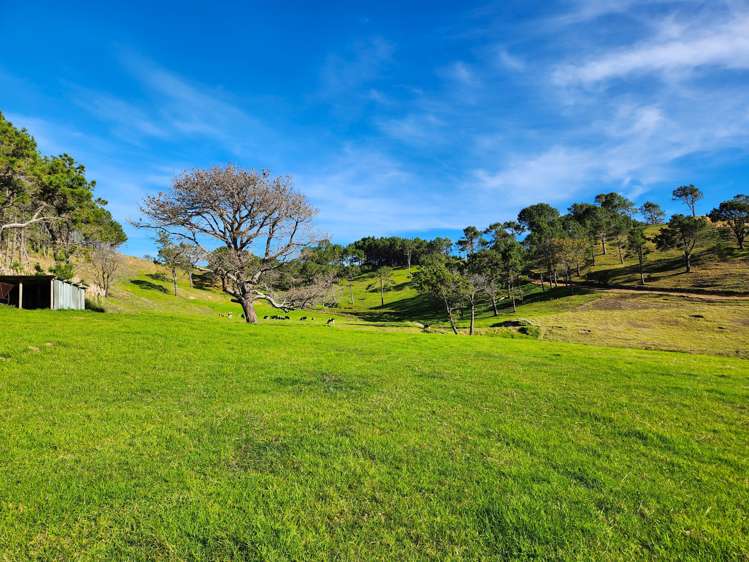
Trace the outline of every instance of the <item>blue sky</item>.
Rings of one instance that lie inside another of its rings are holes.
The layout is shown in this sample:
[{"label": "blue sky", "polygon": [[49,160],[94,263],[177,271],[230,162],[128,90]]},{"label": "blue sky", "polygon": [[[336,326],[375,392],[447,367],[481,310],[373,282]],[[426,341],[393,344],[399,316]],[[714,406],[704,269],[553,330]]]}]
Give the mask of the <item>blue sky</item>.
[{"label": "blue sky", "polygon": [[[706,192],[702,213],[722,199],[749,191],[749,7],[747,1],[587,0],[528,2],[218,2],[39,2],[0,0],[0,108],[13,123],[29,128],[45,153],[68,152],[85,164],[117,219],[135,219],[143,196],[164,189],[181,170],[227,163],[290,175],[319,210],[316,229],[343,243],[365,235],[450,235],[468,224],[480,226],[513,217],[526,205],[545,200],[564,210],[573,200],[590,200],[597,192],[617,190],[638,201],[657,200],[671,213],[683,210],[669,198],[674,186],[694,182]],[[140,255],[152,251],[147,233],[128,228],[127,252]]]}]

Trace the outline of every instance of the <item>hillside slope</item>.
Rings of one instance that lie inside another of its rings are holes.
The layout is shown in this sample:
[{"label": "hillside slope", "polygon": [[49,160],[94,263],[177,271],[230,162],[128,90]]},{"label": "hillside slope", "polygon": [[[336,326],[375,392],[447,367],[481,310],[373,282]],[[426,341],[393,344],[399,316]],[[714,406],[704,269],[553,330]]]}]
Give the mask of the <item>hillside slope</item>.
[{"label": "hillside slope", "polygon": [[[740,356],[749,357],[749,299],[647,294],[585,288],[559,288],[543,291],[536,285],[527,285],[517,313],[513,313],[507,302],[500,302],[500,315],[494,316],[487,304],[480,307],[477,320],[478,334],[525,338],[516,327],[506,326],[507,322],[527,321],[534,326],[531,336],[543,339],[604,345]],[[339,283],[335,291],[336,308],[294,311],[287,314],[291,323],[301,323],[300,318],[306,317],[305,325],[323,325],[329,318],[337,317],[337,328],[420,332],[427,323],[431,332],[449,332],[443,311],[426,297],[418,294],[411,282],[411,272],[404,268],[392,270],[392,282],[385,292],[382,305],[377,275],[374,271]],[[197,276],[195,288],[190,289],[186,276],[180,276],[177,296],[173,296],[171,284],[161,267],[148,261],[132,257],[124,258],[110,297],[100,304],[107,312],[168,314],[219,318],[225,322],[241,322],[241,309],[217,288],[208,286]],[[614,252],[599,261],[593,273],[619,271],[618,262],[606,265],[616,257]],[[258,303],[258,313],[262,324],[285,322],[264,318],[281,313],[263,303]],[[740,276],[747,274],[740,257],[727,265],[722,263],[716,268],[724,275],[732,267],[738,267]],[[674,257],[654,250],[650,258],[651,264],[664,263]],[[84,264],[79,270],[84,281],[93,277]],[[467,318],[458,321],[463,331],[467,329]],[[706,248],[705,260],[715,256]],[[701,266],[697,265],[695,275],[700,275]]]},{"label": "hillside slope", "polygon": [[[207,279],[199,274],[194,275],[194,287],[190,287],[188,277],[181,272],[178,276],[177,296],[174,295],[172,282],[164,268],[150,261],[130,256],[121,256],[121,263],[109,297],[105,299],[93,299],[91,303],[94,307],[113,313],[154,313],[161,314],[211,317],[220,318],[224,321],[243,322],[241,316],[242,310],[238,304],[231,302],[231,297],[217,287],[210,284]],[[274,315],[287,315],[295,321],[304,316],[310,317],[310,311],[301,310],[284,313],[260,301],[256,306],[259,317]],[[94,277],[90,267],[85,264],[81,264],[78,269],[80,278],[90,283]],[[316,324],[323,323],[333,315],[321,310],[314,315]]]},{"label": "hillside slope", "polygon": [[[516,337],[521,336],[517,327],[507,325],[523,319],[536,328],[532,332],[541,339],[618,346],[740,356],[749,358],[749,298],[740,296],[730,297],[656,294],[578,287],[561,287],[545,291],[533,284],[524,286],[525,297],[514,314],[508,301],[500,301],[497,317],[486,302],[479,307],[477,318],[478,334]],[[342,283],[338,290],[338,311],[357,324],[362,322],[385,329],[418,330],[426,323],[431,331],[449,332],[445,316],[439,306],[417,292],[410,281],[410,273],[405,269],[393,270],[394,285],[384,295],[385,305],[381,303],[376,273],[369,273]],[[465,332],[469,320],[463,317],[458,323]]]},{"label": "hillside slope", "polygon": [[[682,253],[679,249],[658,250],[652,242],[648,243],[649,254],[644,269],[647,287],[654,288],[679,289],[743,293],[749,295],[749,248],[742,251],[735,247],[735,243],[718,239],[697,246],[692,260],[693,272],[685,273]],[[640,284],[639,268],[636,258],[622,254],[623,261],[615,244],[610,243],[606,255],[601,254],[600,248],[597,248],[596,263],[587,274],[577,280],[590,280],[598,283],[636,286]],[[650,226],[646,231],[646,235],[651,238],[657,234],[662,226]]]}]

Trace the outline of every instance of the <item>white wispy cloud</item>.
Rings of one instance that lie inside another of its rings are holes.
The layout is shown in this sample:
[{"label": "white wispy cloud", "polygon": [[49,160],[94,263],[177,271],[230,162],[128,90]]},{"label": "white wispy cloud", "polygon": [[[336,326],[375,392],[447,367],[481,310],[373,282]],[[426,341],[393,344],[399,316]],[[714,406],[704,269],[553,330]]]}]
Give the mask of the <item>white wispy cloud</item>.
[{"label": "white wispy cloud", "polygon": [[396,47],[389,41],[381,37],[373,37],[357,42],[347,53],[332,53],[326,58],[321,71],[321,92],[324,97],[335,98],[359,89],[370,84],[381,77],[387,65],[392,59]]},{"label": "white wispy cloud", "polygon": [[144,92],[140,99],[127,100],[105,91],[101,91],[74,84],[68,84],[69,94],[74,103],[110,127],[110,133],[125,141],[138,145],[151,140],[178,142],[188,139],[203,138],[216,142],[239,158],[260,146],[267,146],[278,141],[272,129],[253,116],[219,89],[193,82],[132,51],[120,52],[119,60],[132,79]]},{"label": "white wispy cloud", "polygon": [[649,4],[654,5],[661,3],[669,2],[672,0],[572,0],[564,12],[552,18],[555,23],[559,25],[567,25],[587,23],[602,17],[614,14],[624,14],[636,7]]},{"label": "white wispy cloud", "polygon": [[[684,0],[579,0],[568,3],[555,15],[520,21],[519,31],[479,13],[472,22],[482,25],[481,33],[465,33],[447,38],[461,43],[447,58],[435,51],[418,61],[420,51],[375,35],[338,48],[324,59],[307,91],[290,93],[289,104],[304,105],[304,124],[292,130],[287,122],[274,127],[274,111],[194,77],[187,77],[148,58],[127,52],[119,57],[139,96],[126,98],[93,89],[70,87],[72,101],[96,117],[95,125],[106,124],[109,141],[69,131],[38,118],[21,116],[49,153],[70,150],[91,168],[120,220],[133,217],[144,194],[166,187],[180,169],[214,164],[213,158],[228,157],[243,166],[268,165],[295,176],[297,186],[319,208],[318,227],[343,241],[364,236],[485,224],[514,216],[522,206],[546,200],[564,207],[572,198],[586,199],[600,190],[619,189],[634,198],[657,184],[689,183],[689,158],[705,167],[722,154],[749,148],[749,103],[744,92],[749,64],[749,13],[744,2]],[[416,73],[400,66],[404,63],[425,65]],[[499,21],[505,12],[500,9],[489,13]],[[118,156],[119,147],[133,152]]]},{"label": "white wispy cloud", "polygon": [[444,123],[441,119],[434,115],[429,113],[421,114],[409,114],[400,118],[383,119],[378,121],[378,128],[390,137],[409,144],[422,145],[426,143],[432,145],[443,142]]},{"label": "white wispy cloud", "polygon": [[518,207],[541,201],[557,202],[568,199],[584,188],[591,178],[605,173],[603,164],[589,151],[567,146],[554,146],[535,155],[519,154],[511,157],[507,163],[497,170],[476,169],[473,173],[473,181],[482,188],[496,192],[501,196],[504,203]]},{"label": "white wispy cloud", "polygon": [[457,85],[463,87],[476,87],[479,83],[479,79],[476,73],[471,67],[470,65],[463,61],[456,61],[441,69],[440,74],[453,82]]},{"label": "white wispy cloud", "polygon": [[78,105],[96,117],[112,125],[115,134],[126,140],[137,142],[143,137],[149,137],[164,138],[170,136],[170,131],[161,124],[159,119],[149,111],[136,105],[109,94],[73,85],[72,90],[72,95]]},{"label": "white wispy cloud", "polygon": [[446,208],[444,191],[437,189],[424,189],[422,176],[410,167],[387,153],[373,148],[348,144],[323,163],[311,169],[297,171],[294,175],[297,187],[308,196],[320,211],[317,221],[321,229],[345,240],[352,240],[364,235],[385,235],[392,232],[412,230],[416,231],[443,226],[454,226],[451,221],[440,218]]},{"label": "white wispy cloud", "polygon": [[26,128],[35,139],[42,154],[49,155],[58,155],[64,153],[71,153],[75,154],[89,144],[94,142],[102,153],[114,153],[117,149],[116,144],[105,138],[91,134],[68,124],[59,123],[55,121],[34,115],[13,112],[5,113],[6,118],[17,127]]},{"label": "white wispy cloud", "polygon": [[[535,87],[543,89],[546,108],[558,107],[558,124],[523,137],[519,147],[511,146],[519,131],[483,130],[477,137],[477,146],[485,152],[499,153],[498,164],[474,167],[464,182],[494,196],[498,211],[509,201],[516,207],[540,201],[563,202],[611,187],[637,198],[656,185],[688,182],[689,166],[685,159],[699,156],[703,169],[727,151],[749,152],[749,103],[742,91],[749,63],[749,18],[742,3],[720,2],[702,6],[700,12],[678,10],[695,2],[633,2],[580,2],[556,20],[554,32],[545,37],[545,46],[564,45],[565,32],[579,37],[581,27],[603,17],[627,18],[629,35],[619,38],[614,47],[606,34],[591,34],[573,43],[575,49],[561,48],[555,58],[531,69]],[[657,78],[646,87],[643,78]]]},{"label": "white wispy cloud", "polygon": [[[708,67],[727,69],[749,69],[749,15],[733,16],[729,20],[706,26],[697,24],[683,27],[681,36],[675,38],[673,31],[665,32],[666,39],[647,40],[575,63],[565,64],[557,69],[554,75],[556,82],[590,84],[617,78],[625,78],[631,75],[654,74],[687,71]],[[672,20],[666,20],[664,25],[673,26]]]},{"label": "white wispy cloud", "polygon": [[[576,130],[568,131],[564,142],[536,152],[527,151],[512,154],[504,164],[494,169],[477,169],[473,173],[478,185],[520,205],[541,201],[562,201],[600,189],[605,185],[614,186],[635,197],[647,191],[651,185],[671,179],[684,182],[683,172],[677,162],[686,156],[701,154],[703,162],[708,162],[710,155],[728,149],[749,145],[749,109],[733,95],[719,100],[714,93],[693,93],[687,100],[672,100],[667,111],[657,106],[633,104],[629,102],[608,106],[608,115]],[[694,111],[695,107],[706,109]]]},{"label": "white wispy cloud", "polygon": [[524,60],[517,56],[512,54],[507,49],[499,47],[496,52],[497,59],[501,66],[513,71],[521,71],[525,69],[526,65]]}]

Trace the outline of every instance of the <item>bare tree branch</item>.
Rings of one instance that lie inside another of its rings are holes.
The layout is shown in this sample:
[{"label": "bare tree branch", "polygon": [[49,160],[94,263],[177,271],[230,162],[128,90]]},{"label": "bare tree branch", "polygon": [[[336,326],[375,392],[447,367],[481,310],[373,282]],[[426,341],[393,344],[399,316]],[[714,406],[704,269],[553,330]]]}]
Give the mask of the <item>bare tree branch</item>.
[{"label": "bare tree branch", "polygon": [[223,289],[242,305],[247,322],[255,322],[254,301],[263,299],[278,309],[288,310],[294,306],[289,301],[276,298],[268,288],[268,276],[280,267],[311,242],[311,237],[306,230],[316,212],[303,195],[294,191],[292,180],[287,177],[271,177],[267,171],[260,172],[243,170],[230,166],[186,172],[176,178],[170,191],[146,198],[141,211],[151,221],[138,223],[138,227],[154,229],[185,238],[197,245],[202,236],[219,241],[226,250],[225,255],[212,266],[223,281]]},{"label": "bare tree branch", "polygon": [[33,214],[32,218],[27,221],[4,224],[0,224],[0,236],[5,229],[23,229],[33,224],[56,219],[53,217],[43,216],[42,213],[47,209],[48,205],[43,203]]}]

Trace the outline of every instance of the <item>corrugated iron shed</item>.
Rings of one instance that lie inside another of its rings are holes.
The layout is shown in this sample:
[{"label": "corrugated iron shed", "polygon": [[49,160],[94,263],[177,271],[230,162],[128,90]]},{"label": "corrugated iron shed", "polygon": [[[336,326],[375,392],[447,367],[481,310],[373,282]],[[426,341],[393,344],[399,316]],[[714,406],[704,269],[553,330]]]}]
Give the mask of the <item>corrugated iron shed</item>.
[{"label": "corrugated iron shed", "polygon": [[85,310],[85,291],[87,287],[83,284],[59,279],[52,275],[0,275],[0,303],[27,309],[48,309],[61,310],[65,309],[80,310]]}]

